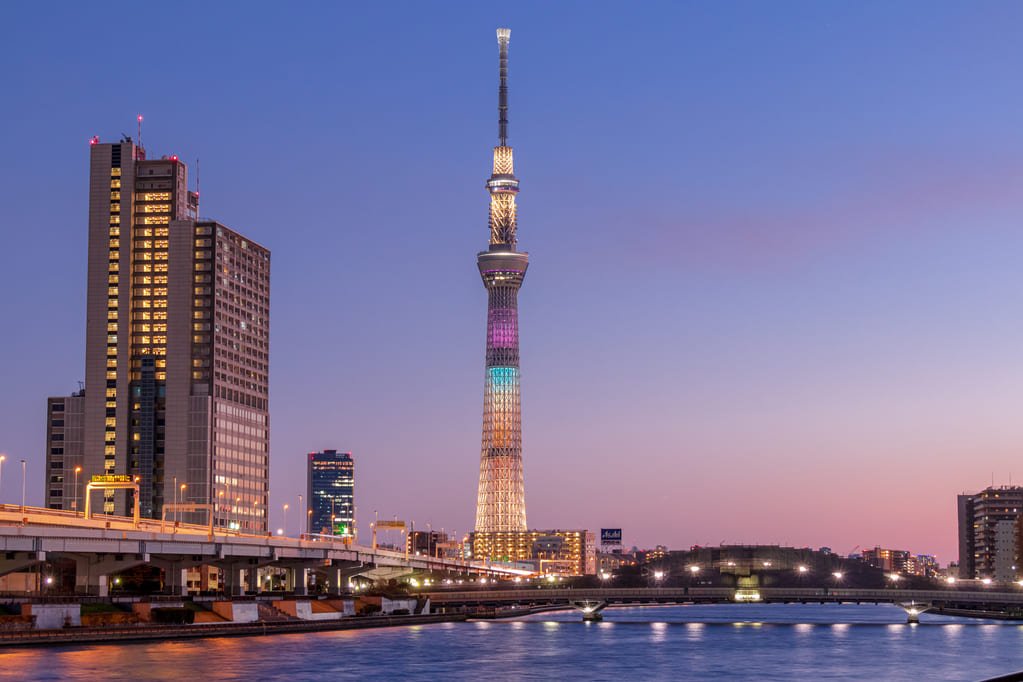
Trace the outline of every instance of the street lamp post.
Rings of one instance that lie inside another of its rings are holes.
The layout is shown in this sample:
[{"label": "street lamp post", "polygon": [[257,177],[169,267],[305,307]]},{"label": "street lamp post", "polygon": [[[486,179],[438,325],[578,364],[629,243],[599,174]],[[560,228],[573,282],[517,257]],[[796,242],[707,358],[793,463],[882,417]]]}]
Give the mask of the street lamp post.
[{"label": "street lamp post", "polygon": [[23,476],[22,495],[22,505],[21,503],[22,511],[23,516],[25,512],[25,508],[26,472],[26,459],[21,460]]},{"label": "street lamp post", "polygon": [[73,508],[77,517],[77,503],[79,495],[78,490],[78,476],[81,471],[81,466],[77,466],[74,471],[75,475],[75,491],[73,503]]},{"label": "street lamp post", "polygon": [[289,504],[283,504],[283,515],[282,526],[284,533],[285,537],[287,536],[286,517],[286,513],[289,507]]},{"label": "street lamp post", "polygon": [[[6,458],[6,456],[4,455],[0,455],[0,482],[2,482],[2,465]],[[2,485],[0,485],[0,498],[2,498]]]},{"label": "street lamp post", "polygon": [[[298,494],[298,501],[299,499],[298,509],[300,512],[303,508],[303,498],[302,494]],[[301,527],[301,519],[300,517],[299,534],[300,535],[302,534]]]},{"label": "street lamp post", "polygon": [[240,513],[238,510],[240,503],[240,497],[236,497],[236,500],[233,511],[234,511],[236,522],[239,526],[239,528],[235,530],[240,530],[241,523],[240,520]]},{"label": "street lamp post", "polygon": [[308,540],[311,533],[311,517],[313,512],[312,508],[307,511],[307,520],[306,535]]}]

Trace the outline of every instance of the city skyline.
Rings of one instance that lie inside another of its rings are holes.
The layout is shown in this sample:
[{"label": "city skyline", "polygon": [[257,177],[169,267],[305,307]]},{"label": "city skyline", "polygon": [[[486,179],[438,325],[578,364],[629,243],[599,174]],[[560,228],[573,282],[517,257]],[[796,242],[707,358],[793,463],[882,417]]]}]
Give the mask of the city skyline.
[{"label": "city skyline", "polygon": [[[118,47],[94,41],[93,32],[120,18],[69,5],[57,18],[31,7],[12,8],[3,79],[17,107],[9,113],[9,156],[0,176],[11,197],[2,210],[0,377],[0,452],[7,453],[2,501],[20,495],[18,459],[28,460],[28,503],[43,504],[45,397],[70,394],[84,377],[88,140],[135,135],[135,115],[144,114],[142,142],[154,156],[176,154],[201,176],[201,216],[220,218],[273,251],[270,526],[305,488],[301,454],[331,446],[360,453],[359,523],[395,515],[464,532],[471,528],[479,438],[480,285],[464,254],[483,240],[479,180],[489,160],[479,141],[492,138],[493,28],[509,24],[516,35],[515,139],[530,201],[523,214],[531,253],[542,255],[522,296],[527,502],[532,527],[623,527],[625,544],[683,546],[732,542],[895,547],[956,559],[956,494],[1010,482],[1023,440],[1019,253],[1023,212],[1023,97],[1011,87],[1021,47],[1012,31],[1023,9],[994,3],[981,14],[951,3],[908,3],[896,7],[656,5],[607,13],[593,5],[521,6],[514,17],[465,5],[384,13],[359,7],[278,16],[213,8],[167,24],[154,8],[130,8],[152,43],[180,47],[180,59],[159,78],[144,78],[146,64],[109,65]],[[430,261],[430,286],[398,273],[419,271]]]}]

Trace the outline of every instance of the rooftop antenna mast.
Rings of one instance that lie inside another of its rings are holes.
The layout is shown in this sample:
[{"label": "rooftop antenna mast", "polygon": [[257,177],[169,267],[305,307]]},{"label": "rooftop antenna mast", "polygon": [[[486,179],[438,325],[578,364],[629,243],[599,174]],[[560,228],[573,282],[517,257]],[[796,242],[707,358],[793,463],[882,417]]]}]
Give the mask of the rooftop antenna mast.
[{"label": "rooftop antenna mast", "polygon": [[196,217],[198,220],[199,214],[199,203],[200,199],[199,188],[199,157],[197,157],[196,162]]},{"label": "rooftop antenna mast", "polygon": [[138,134],[137,139],[139,147],[142,147],[141,129],[143,118],[142,114],[139,114],[137,118],[138,122]]},{"label": "rooftop antenna mast", "polygon": [[499,46],[499,75],[500,79],[499,92],[499,132],[500,146],[506,146],[507,134],[507,113],[508,107],[507,100],[508,90],[507,86],[508,46],[510,39],[510,28],[497,28],[497,35]]}]

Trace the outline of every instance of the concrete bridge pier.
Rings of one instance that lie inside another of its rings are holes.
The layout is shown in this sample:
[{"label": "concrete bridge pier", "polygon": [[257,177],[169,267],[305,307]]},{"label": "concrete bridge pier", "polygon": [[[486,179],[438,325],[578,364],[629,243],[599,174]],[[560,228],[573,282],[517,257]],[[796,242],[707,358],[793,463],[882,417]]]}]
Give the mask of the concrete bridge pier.
[{"label": "concrete bridge pier", "polygon": [[912,602],[904,603],[895,602],[897,606],[904,610],[907,614],[907,624],[914,624],[919,623],[919,615],[933,608],[932,604],[928,603],[921,603],[910,601]]},{"label": "concrete bridge pier", "polygon": [[245,587],[245,581],[249,570],[247,566],[241,566],[237,564],[228,564],[223,567],[224,585],[224,592],[233,596],[244,596],[246,592]]},{"label": "concrete bridge pier", "polygon": [[570,605],[578,611],[582,612],[584,621],[602,621],[602,616],[601,611],[608,606],[608,602],[601,600],[583,600],[579,601],[569,601]]},{"label": "concrete bridge pier", "polygon": [[294,594],[297,596],[307,596],[309,591],[308,583],[309,583],[309,568],[295,568],[290,571],[294,577]]}]

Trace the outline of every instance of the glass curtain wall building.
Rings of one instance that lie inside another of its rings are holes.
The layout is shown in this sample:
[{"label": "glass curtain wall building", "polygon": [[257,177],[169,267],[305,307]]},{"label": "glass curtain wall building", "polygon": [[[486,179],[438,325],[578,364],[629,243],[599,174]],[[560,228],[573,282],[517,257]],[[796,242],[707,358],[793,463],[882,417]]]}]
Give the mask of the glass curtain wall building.
[{"label": "glass curtain wall building", "polygon": [[335,450],[326,450],[308,455],[308,468],[309,532],[315,534],[324,534],[351,537],[355,537],[354,472],[354,461],[350,452],[339,453]]}]

